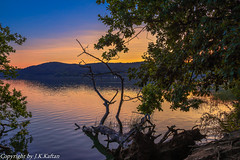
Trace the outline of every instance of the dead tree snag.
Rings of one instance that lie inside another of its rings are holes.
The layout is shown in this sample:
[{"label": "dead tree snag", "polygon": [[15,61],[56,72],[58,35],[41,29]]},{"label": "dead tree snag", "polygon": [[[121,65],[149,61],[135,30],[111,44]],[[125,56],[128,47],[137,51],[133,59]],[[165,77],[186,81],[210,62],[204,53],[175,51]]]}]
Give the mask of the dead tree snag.
[{"label": "dead tree snag", "polygon": [[[106,109],[105,113],[100,121],[99,125],[94,127],[83,126],[82,130],[94,143],[93,147],[97,148],[99,152],[105,155],[107,159],[123,159],[150,160],[159,159],[159,157],[164,157],[164,159],[173,159],[177,157],[181,159],[187,157],[191,150],[191,146],[190,148],[189,145],[194,145],[196,140],[200,140],[205,137],[200,133],[199,129],[186,130],[175,129],[175,126],[168,127],[168,131],[164,134],[155,135],[155,125],[151,123],[149,114],[144,115],[139,122],[135,124],[133,128],[129,131],[123,134],[123,128],[122,123],[119,117],[124,100],[124,78],[118,73],[112,70],[108,63],[89,53],[85,49],[79,41],[77,40],[80,46],[83,51],[79,56],[85,54],[97,60],[105,65],[108,69],[110,73],[120,79],[121,85],[120,90],[116,90],[116,92],[110,100],[106,99],[101,93],[98,89],[96,83],[95,79],[95,75],[90,65],[89,67],[83,60],[84,65],[79,66],[89,69],[89,73],[88,75],[92,81],[93,87],[98,96],[103,100],[103,104]],[[120,98],[117,112],[115,117],[117,121],[119,126],[119,130],[117,131],[104,125],[104,123],[107,118],[109,114],[109,109],[110,105],[116,102],[116,97],[120,92]],[[98,138],[99,134],[106,135],[107,137],[107,147],[100,143]],[[113,142],[119,143],[117,149],[109,149],[109,143]],[[138,99],[142,97],[138,93],[138,96],[133,98],[125,96],[127,101],[134,99]],[[161,136],[162,136],[160,140],[156,143],[156,139]],[[77,127],[77,129],[81,129],[79,125],[75,124]],[[172,136],[171,140],[167,139]],[[179,131],[183,131],[180,134]]]}]

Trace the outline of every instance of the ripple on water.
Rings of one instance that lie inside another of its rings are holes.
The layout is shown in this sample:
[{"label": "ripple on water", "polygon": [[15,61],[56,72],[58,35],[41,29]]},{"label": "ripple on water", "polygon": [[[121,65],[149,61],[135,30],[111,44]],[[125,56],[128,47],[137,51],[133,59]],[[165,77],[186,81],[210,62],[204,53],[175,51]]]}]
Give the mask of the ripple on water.
[{"label": "ripple on water", "polygon": [[[106,159],[95,148],[91,149],[93,142],[84,134],[79,130],[75,131],[76,126],[73,124],[76,123],[81,126],[85,125],[89,126],[100,120],[105,111],[105,108],[102,101],[94,91],[94,90],[86,86],[81,85],[72,87],[70,86],[59,88],[53,88],[44,86],[40,84],[24,81],[10,81],[10,83],[28,97],[28,110],[32,112],[31,124],[28,127],[29,132],[33,137],[33,142],[29,145],[28,150],[30,154],[41,153],[49,153],[60,154],[62,160],[89,160]],[[179,112],[171,112],[168,108],[170,104],[165,104],[164,112],[156,112],[153,117],[154,120],[160,129],[159,131],[166,131],[166,126],[174,124],[178,126],[178,125],[186,129],[193,124],[194,124],[196,119],[200,117],[200,113],[196,112],[189,112],[187,115]],[[121,119],[124,121],[131,121],[132,118],[140,115],[131,113],[136,110],[137,103],[128,102],[123,105],[121,113]],[[118,103],[110,107],[110,114],[107,122],[115,121],[115,115],[117,111]],[[104,95],[111,97],[114,92],[112,89],[106,88],[102,88],[99,90],[103,91]],[[137,92],[136,90],[127,89],[125,94],[134,97]]]}]

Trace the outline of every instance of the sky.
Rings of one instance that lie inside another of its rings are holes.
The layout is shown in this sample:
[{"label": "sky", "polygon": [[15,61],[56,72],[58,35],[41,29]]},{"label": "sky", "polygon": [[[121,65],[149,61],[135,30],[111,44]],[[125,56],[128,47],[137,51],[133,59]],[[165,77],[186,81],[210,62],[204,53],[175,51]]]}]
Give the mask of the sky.
[{"label": "sky", "polygon": [[[93,46],[101,36],[105,34],[108,28],[98,20],[98,14],[104,15],[109,13],[106,9],[106,4],[102,5],[97,5],[95,0],[0,0],[0,22],[4,27],[9,26],[12,33],[18,33],[27,38],[27,41],[21,46],[13,45],[17,52],[11,54],[10,57],[11,64],[20,68],[24,68],[33,65],[49,62],[77,63],[83,59],[88,63],[94,63],[98,61],[84,55],[79,58],[76,56],[81,53],[81,49],[76,41],[77,38],[84,46],[88,46],[87,51],[99,57],[103,51],[94,50]],[[130,62],[141,61],[141,55],[146,51],[148,42],[151,41],[147,37],[147,33],[140,35],[129,44],[130,51],[127,53],[121,54],[119,59],[111,62]]]}]

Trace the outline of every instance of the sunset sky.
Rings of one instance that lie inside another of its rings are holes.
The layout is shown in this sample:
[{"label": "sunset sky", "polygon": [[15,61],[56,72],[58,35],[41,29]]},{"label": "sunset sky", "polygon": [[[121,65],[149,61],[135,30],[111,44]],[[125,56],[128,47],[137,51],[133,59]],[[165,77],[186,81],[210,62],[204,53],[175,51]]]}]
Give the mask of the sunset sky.
[{"label": "sunset sky", "polygon": [[[22,68],[33,65],[54,61],[68,63],[77,63],[81,60],[76,56],[82,51],[75,39],[80,40],[84,46],[90,45],[87,50],[97,56],[101,55],[102,51],[93,50],[93,44],[107,31],[107,27],[98,20],[98,14],[104,15],[107,14],[106,5],[97,5],[94,0],[18,0],[1,0],[0,19],[1,26],[9,26],[12,33],[18,33],[26,37],[27,41],[21,46],[14,45],[17,52],[10,55],[11,64]],[[141,61],[141,54],[146,51],[148,42],[150,41],[145,32],[139,36],[128,45],[130,49],[129,53],[120,55],[120,59],[111,62],[128,62]],[[98,62],[86,56],[80,57],[89,63]]]}]

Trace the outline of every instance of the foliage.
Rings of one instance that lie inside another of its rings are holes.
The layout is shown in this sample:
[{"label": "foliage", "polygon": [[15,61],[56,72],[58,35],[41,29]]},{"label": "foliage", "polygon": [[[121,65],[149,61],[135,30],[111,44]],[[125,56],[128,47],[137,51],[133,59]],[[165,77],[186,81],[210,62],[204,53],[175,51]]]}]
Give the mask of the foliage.
[{"label": "foliage", "polygon": [[221,120],[220,127],[226,132],[230,132],[238,130],[240,130],[240,107],[239,103],[235,103],[234,106],[234,110],[229,113],[227,113],[225,114],[225,118],[222,122]]},{"label": "foliage", "polygon": [[[20,129],[16,134],[9,138],[1,141],[1,144],[6,146],[7,144],[7,148],[3,149],[0,150],[1,154],[3,155],[18,155],[18,157],[7,158],[7,156],[5,158],[4,156],[1,158],[6,159],[10,159],[14,160],[25,159],[24,156],[28,155],[28,145],[30,142],[31,144],[33,139],[32,137],[27,130],[28,129]],[[6,135],[6,137],[10,137],[8,136]]]},{"label": "foliage", "polygon": [[200,125],[202,130],[203,132],[204,130],[205,134],[213,135],[221,137],[223,134],[223,133],[235,131],[240,129],[239,107],[238,105],[238,109],[235,105],[236,108],[233,111],[229,112],[222,111],[217,114],[206,113],[202,115],[201,120],[200,118],[201,125]]},{"label": "foliage", "polygon": [[[229,90],[220,90],[219,92],[213,93],[213,96],[211,100],[210,99],[210,104],[211,108],[210,113],[206,113],[202,115],[200,122],[201,122],[201,126],[204,131],[209,133],[211,134],[223,136],[221,135],[225,132],[230,132],[235,131],[240,129],[240,112],[239,93],[240,87],[239,82],[236,82],[235,87]],[[220,106],[225,106],[227,107],[223,110],[222,110],[218,108]],[[217,113],[211,113],[211,109],[215,109],[213,111],[217,109]],[[225,109],[228,107],[229,111]]]},{"label": "foliage", "polygon": [[171,108],[175,109],[179,108],[184,111],[188,111],[191,108],[198,108],[202,101],[197,97],[204,96],[209,96],[213,90],[217,91],[221,88],[227,90],[233,88],[239,80],[240,74],[240,2],[236,0],[231,1],[227,0],[222,1],[210,0],[189,1],[187,0],[161,0],[150,0],[152,1],[143,0],[139,1],[135,0],[97,0],[97,4],[107,3],[107,10],[111,13],[103,16],[99,15],[100,20],[109,27],[107,34],[99,39],[98,43],[94,46],[97,50],[110,46],[116,47],[103,53],[103,58],[109,60],[113,58],[121,52],[127,52],[128,50],[126,43],[130,41],[137,33],[139,26],[156,37],[156,41],[149,43],[147,52],[143,56],[144,62],[139,69],[130,69],[130,78],[135,79],[139,79],[138,86],[143,87],[142,98],[142,103],[139,108],[143,113],[151,113],[155,109],[161,109],[160,104],[165,100],[171,102]]},{"label": "foliage", "polygon": [[234,94],[233,94],[231,90],[221,90],[217,92],[213,92],[213,100],[219,102],[217,101],[221,102],[225,103],[224,102],[228,103],[229,101],[229,103],[236,100],[236,98]]},{"label": "foliage", "polygon": [[[31,117],[31,113],[26,111],[26,97],[22,96],[21,92],[14,89],[11,90],[9,84],[5,84],[4,81],[0,80],[0,126],[1,124],[0,137],[1,137],[6,133],[14,129],[18,128],[22,129],[30,122],[27,120],[22,119],[25,118]],[[15,50],[10,44],[8,44],[13,42],[20,45],[27,39],[16,33],[14,34],[10,33],[10,31],[9,27],[5,27],[4,29],[0,23],[0,73],[2,73],[3,74],[5,78],[11,78],[16,76],[16,72],[15,70],[16,68],[10,65],[10,61],[8,60],[8,56],[11,52],[15,52]]]}]

